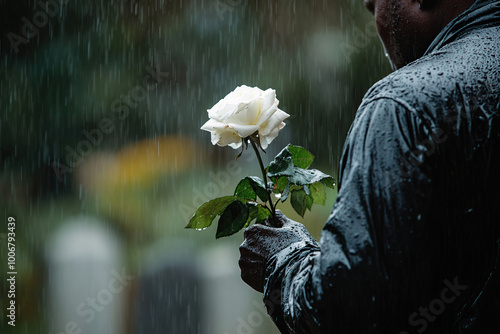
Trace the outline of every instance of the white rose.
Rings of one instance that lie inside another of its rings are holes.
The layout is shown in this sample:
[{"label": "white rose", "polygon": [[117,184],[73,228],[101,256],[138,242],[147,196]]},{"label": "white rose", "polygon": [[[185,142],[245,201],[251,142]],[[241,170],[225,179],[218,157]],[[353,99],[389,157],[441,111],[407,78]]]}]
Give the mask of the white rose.
[{"label": "white rose", "polygon": [[235,149],[241,148],[242,142],[242,138],[246,138],[258,131],[261,147],[264,149],[276,138],[279,132],[286,124],[282,121],[290,116],[278,108],[279,101],[276,97],[275,90],[271,89],[264,91],[257,87],[249,87],[244,85],[238,87],[221,100],[208,111],[210,120],[205,123],[200,129],[211,132],[211,140],[213,145],[225,146],[228,145]]}]

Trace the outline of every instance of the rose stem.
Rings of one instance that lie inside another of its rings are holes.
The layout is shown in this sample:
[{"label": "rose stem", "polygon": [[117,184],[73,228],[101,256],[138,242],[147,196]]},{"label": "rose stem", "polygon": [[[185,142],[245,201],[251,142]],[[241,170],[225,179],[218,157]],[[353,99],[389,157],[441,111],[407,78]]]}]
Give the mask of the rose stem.
[{"label": "rose stem", "polygon": [[262,173],[265,186],[267,193],[268,191],[268,196],[271,214],[272,214],[272,221],[274,226],[276,226],[275,221],[275,208],[272,201],[271,196],[271,192],[268,188],[267,176],[266,171],[263,164],[261,156],[255,143],[254,140],[250,139],[251,144],[257,156],[258,160]]}]

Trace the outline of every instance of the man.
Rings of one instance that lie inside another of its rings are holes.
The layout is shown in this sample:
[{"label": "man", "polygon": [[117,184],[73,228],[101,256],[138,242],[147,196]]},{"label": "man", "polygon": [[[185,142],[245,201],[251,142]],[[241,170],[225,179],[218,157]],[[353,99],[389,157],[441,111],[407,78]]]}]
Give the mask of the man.
[{"label": "man", "polygon": [[280,215],[281,229],[256,224],[246,230],[239,263],[243,280],[256,290],[264,293],[264,303],[281,333],[500,333],[500,286],[495,263],[500,227],[500,0],[364,0],[374,15],[379,33],[395,71],[372,87],[362,101],[345,143],[339,175],[339,194],[318,244],[303,226]]}]

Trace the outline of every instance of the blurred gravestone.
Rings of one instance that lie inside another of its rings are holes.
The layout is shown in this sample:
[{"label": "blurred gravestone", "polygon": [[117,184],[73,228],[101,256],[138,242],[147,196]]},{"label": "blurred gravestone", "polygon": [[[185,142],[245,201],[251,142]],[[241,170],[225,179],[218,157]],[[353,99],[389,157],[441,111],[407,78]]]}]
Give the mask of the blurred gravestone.
[{"label": "blurred gravestone", "polygon": [[204,291],[205,299],[204,310],[207,314],[204,325],[205,329],[203,333],[236,334],[252,334],[279,333],[268,315],[262,300],[262,294],[255,291],[242,281],[238,264],[239,253],[238,246],[229,243],[220,243],[203,252],[203,263]]},{"label": "blurred gravestone", "polygon": [[159,250],[153,246],[150,250],[153,260],[145,258],[145,262],[149,262],[139,276],[139,289],[136,298],[136,334],[172,333],[179,334],[192,334],[205,333],[202,325],[200,301],[200,288],[201,280],[195,263],[194,256],[187,256],[188,251],[180,247],[171,251]]},{"label": "blurred gravestone", "polygon": [[96,334],[125,334],[124,321],[124,304],[128,289],[133,279],[123,266],[122,249],[120,242],[115,234],[107,227],[105,222],[95,218],[81,216],[68,219],[48,240],[46,246],[46,258],[48,266],[47,288],[48,292],[49,314],[48,324],[50,333],[57,334],[67,333]]},{"label": "blurred gravestone", "polygon": [[[139,279],[139,288],[136,298],[136,334],[174,333],[179,334],[247,334],[278,333],[267,314],[262,299],[262,295],[254,291],[242,282],[237,262],[239,253],[235,245],[220,244],[210,248],[205,248],[201,254],[194,252],[189,242],[170,239],[151,246],[149,250],[150,256],[142,256],[144,268]],[[168,245],[167,249],[159,244]]]}]

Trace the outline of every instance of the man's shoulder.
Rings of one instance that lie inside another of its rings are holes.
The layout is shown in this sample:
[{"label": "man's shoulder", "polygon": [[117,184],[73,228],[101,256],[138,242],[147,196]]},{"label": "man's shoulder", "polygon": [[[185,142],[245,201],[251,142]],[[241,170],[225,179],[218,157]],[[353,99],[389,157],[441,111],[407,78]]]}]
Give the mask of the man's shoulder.
[{"label": "man's shoulder", "polygon": [[[438,66],[435,62],[425,61],[420,60],[404,67],[388,75],[373,85],[366,93],[360,106],[360,112],[365,113],[376,105],[378,110],[381,104],[386,105],[392,110],[402,116],[400,110],[404,109],[417,118],[428,118],[433,115],[425,115],[431,110],[437,110],[452,89],[452,80],[450,80],[451,75],[445,75],[443,71],[437,70]],[[436,117],[430,117],[431,120]]]},{"label": "man's shoulder", "polygon": [[446,108],[447,104],[456,102],[458,96],[461,100],[474,99],[485,99],[499,94],[500,78],[500,51],[500,43],[484,37],[478,34],[465,37],[419,59],[385,77],[372,86],[363,99],[362,105],[367,105],[375,101],[389,99],[397,102],[420,116],[427,116],[433,119],[439,118],[438,114]]},{"label": "man's shoulder", "polygon": [[439,97],[454,90],[457,84],[472,85],[479,84],[486,80],[492,83],[498,83],[500,75],[500,27],[492,27],[477,31],[462,37],[422,57],[385,77],[375,84],[366,94],[364,98],[396,97],[413,99],[431,94],[430,98]]}]

